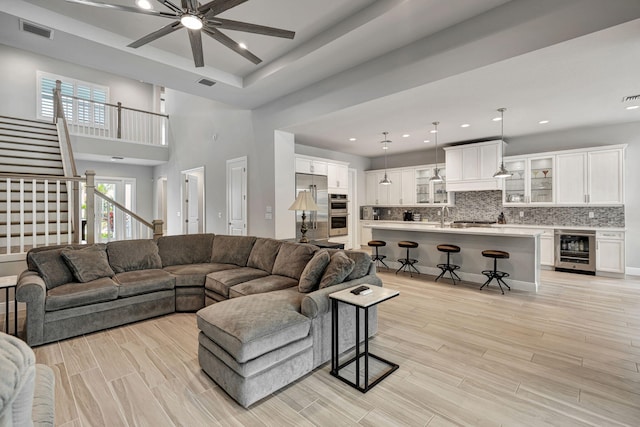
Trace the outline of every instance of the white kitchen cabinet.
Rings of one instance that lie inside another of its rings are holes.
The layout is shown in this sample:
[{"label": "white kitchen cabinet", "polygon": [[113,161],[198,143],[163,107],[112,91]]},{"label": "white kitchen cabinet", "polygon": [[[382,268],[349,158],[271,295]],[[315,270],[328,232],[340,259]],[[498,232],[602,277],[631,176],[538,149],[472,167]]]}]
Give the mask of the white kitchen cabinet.
[{"label": "white kitchen cabinet", "polygon": [[505,158],[505,167],[513,175],[504,179],[503,200],[503,204],[509,206],[534,205],[551,205],[555,202],[554,191],[555,186],[554,184],[555,156],[551,155],[548,156],[538,157],[531,156],[519,158]]},{"label": "white kitchen cabinet", "polygon": [[328,189],[330,193],[339,194],[348,194],[348,166],[345,164],[331,163],[330,161],[327,165]]},{"label": "white kitchen cabinet", "polygon": [[583,205],[587,203],[587,156],[585,152],[579,152],[575,153],[560,154],[556,156],[556,167],[557,195],[556,199],[558,204],[564,204]]},{"label": "white kitchen cabinet", "polygon": [[624,148],[614,148],[610,149],[603,149],[571,152],[556,155],[556,200],[558,204],[581,205],[620,205],[624,203]]},{"label": "white kitchen cabinet", "polygon": [[601,204],[607,205],[624,203],[624,174],[623,159],[624,151],[619,149],[588,152],[587,162],[588,166],[588,185],[587,202],[592,205]]},{"label": "white kitchen cabinet", "polygon": [[366,226],[371,224],[371,222],[369,221],[361,221],[360,224],[360,245],[363,246],[367,246],[367,245],[369,241],[373,240],[372,233],[372,228]]},{"label": "white kitchen cabinet", "polygon": [[367,205],[379,205],[378,192],[380,186],[379,182],[381,180],[377,177],[379,176],[378,171],[368,171],[365,173],[366,187],[365,199]]},{"label": "white kitchen cabinet", "polygon": [[465,191],[498,190],[502,190],[502,180],[492,177],[500,165],[502,150],[502,141],[490,141],[488,142],[478,143],[444,148],[446,154],[445,163],[448,175],[446,183],[446,187],[447,191]]},{"label": "white kitchen cabinet", "polygon": [[401,171],[401,185],[402,185],[400,193],[401,197],[401,205],[414,205],[416,201],[415,200],[416,195],[415,192],[415,168],[408,168]]},{"label": "white kitchen cabinet", "polygon": [[555,263],[554,230],[545,230],[540,236],[540,261],[541,265],[550,266],[554,266]]},{"label": "white kitchen cabinet", "polygon": [[326,176],[328,172],[328,165],[326,161],[324,161],[303,157],[298,156],[296,159],[296,173],[304,173],[309,174],[322,175]]},{"label": "white kitchen cabinet", "polygon": [[625,273],[625,241],[623,232],[618,232],[596,231],[596,272]]}]

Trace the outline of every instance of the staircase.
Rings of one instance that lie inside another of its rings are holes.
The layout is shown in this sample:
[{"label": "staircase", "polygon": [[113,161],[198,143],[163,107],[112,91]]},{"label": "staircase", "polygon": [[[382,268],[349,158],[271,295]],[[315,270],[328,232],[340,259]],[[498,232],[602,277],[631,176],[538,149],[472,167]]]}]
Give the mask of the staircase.
[{"label": "staircase", "polygon": [[40,121],[0,116],[0,254],[22,253],[34,246],[58,244],[71,242],[72,231],[69,207],[70,198],[65,177],[65,168],[56,124]]}]

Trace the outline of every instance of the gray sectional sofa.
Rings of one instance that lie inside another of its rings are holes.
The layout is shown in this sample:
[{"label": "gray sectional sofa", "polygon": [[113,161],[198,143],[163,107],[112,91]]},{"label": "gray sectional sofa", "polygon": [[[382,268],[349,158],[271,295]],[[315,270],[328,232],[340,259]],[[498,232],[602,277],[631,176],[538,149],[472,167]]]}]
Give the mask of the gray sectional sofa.
[{"label": "gray sectional sofa", "polygon": [[[46,247],[32,249],[27,256],[28,269],[19,276],[16,299],[27,304],[25,339],[32,346],[67,338],[177,311],[198,312],[199,338],[199,359],[203,370],[242,405],[247,406],[312,370],[330,359],[331,327],[329,293],[364,283],[381,286],[370,256],[363,252],[329,250],[306,244],[291,243],[260,237],[199,234],[161,237],[158,241],[148,240],[118,241],[105,244]],[[345,306],[341,309],[341,349],[355,345],[355,331],[349,323],[353,318],[353,307]],[[370,333],[377,331],[377,311],[370,310]]]}]

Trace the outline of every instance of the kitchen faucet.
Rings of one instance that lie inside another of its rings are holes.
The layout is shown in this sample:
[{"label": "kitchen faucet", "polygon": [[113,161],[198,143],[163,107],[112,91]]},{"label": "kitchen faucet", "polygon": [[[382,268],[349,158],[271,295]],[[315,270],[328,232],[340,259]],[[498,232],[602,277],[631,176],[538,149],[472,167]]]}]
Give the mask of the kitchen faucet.
[{"label": "kitchen faucet", "polygon": [[450,215],[449,207],[447,205],[443,205],[441,209],[440,222],[440,227],[442,228],[444,227],[444,223],[445,211],[448,218]]}]

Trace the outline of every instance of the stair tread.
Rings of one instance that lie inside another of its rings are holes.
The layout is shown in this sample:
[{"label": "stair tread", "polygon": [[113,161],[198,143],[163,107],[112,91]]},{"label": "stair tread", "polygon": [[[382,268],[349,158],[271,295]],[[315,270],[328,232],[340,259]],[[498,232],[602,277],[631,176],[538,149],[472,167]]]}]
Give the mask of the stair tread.
[{"label": "stair tread", "polygon": [[5,132],[17,133],[22,134],[33,134],[40,135],[58,137],[57,129],[53,128],[49,129],[48,128],[34,127],[28,127],[18,124],[12,124],[4,123],[0,122],[0,131]]},{"label": "stair tread", "polygon": [[39,124],[37,125],[43,126],[56,127],[55,123],[50,122],[48,121],[31,119],[27,119],[16,117],[0,115],[0,123],[9,120],[17,121],[23,123],[23,122],[30,123]]}]

